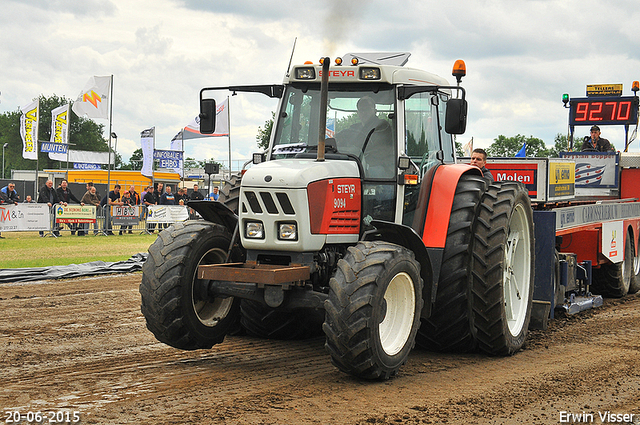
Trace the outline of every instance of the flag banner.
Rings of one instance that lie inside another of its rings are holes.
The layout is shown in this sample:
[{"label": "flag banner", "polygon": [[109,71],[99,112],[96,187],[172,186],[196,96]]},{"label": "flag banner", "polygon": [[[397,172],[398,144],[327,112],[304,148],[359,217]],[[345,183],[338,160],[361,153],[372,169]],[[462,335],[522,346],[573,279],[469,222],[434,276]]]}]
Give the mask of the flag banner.
[{"label": "flag banner", "polygon": [[185,130],[181,130],[171,141],[170,145],[170,149],[175,152],[179,152],[180,156],[177,163],[173,166],[166,168],[171,168],[183,178],[183,170],[184,166],[183,155],[183,140],[182,138]]},{"label": "flag banner", "polygon": [[39,108],[39,99],[20,109],[22,113],[20,120],[20,132],[23,143],[23,159],[37,160],[37,146],[36,148],[38,130]]},{"label": "flag banner", "polygon": [[101,170],[102,168],[100,164],[90,163],[74,163],[72,168],[79,170]]},{"label": "flag banner", "polygon": [[84,116],[85,114],[90,118],[98,118],[109,119],[109,103],[111,76],[95,76],[90,78],[85,87],[73,104],[72,109],[78,116]]},{"label": "flag banner", "polygon": [[141,131],[141,147],[143,155],[143,163],[141,173],[144,176],[152,178],[153,176],[153,162],[155,139],[155,127]]},{"label": "flag banner", "polygon": [[214,137],[229,136],[229,121],[228,98],[217,106],[215,132],[212,134],[204,134],[200,133],[200,119],[197,115],[184,129],[184,139],[189,139],[207,137]]},{"label": "flag banner", "polygon": [[519,151],[515,155],[515,157],[526,157],[526,142],[525,142]]},{"label": "flag banner", "polygon": [[68,145],[66,144],[51,142],[42,142],[40,148],[40,152],[51,153],[58,153],[67,155],[66,154],[68,149]]},{"label": "flag banner", "polygon": [[[66,153],[49,152],[50,159],[62,162],[70,161],[71,162],[86,163],[109,164],[109,152],[82,151],[69,149],[68,154]],[[111,154],[111,164],[115,164],[115,156]]]},{"label": "flag banner", "polygon": [[52,117],[51,132],[50,143],[56,143],[67,144],[68,142],[69,119],[68,115],[69,111],[69,104],[66,104],[52,110]]},{"label": "flag banner", "polygon": [[335,136],[335,118],[327,118],[326,131],[325,139],[326,138],[334,138]]},{"label": "flag banner", "polygon": [[471,156],[473,152],[473,138],[462,147],[463,153],[465,157],[471,157]]}]

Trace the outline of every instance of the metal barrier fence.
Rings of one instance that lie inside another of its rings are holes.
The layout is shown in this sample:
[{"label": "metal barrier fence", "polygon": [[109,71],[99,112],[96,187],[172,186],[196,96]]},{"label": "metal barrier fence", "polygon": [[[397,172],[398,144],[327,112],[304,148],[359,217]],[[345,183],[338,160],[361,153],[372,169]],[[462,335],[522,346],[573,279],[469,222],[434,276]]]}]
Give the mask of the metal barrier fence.
[{"label": "metal barrier fence", "polygon": [[20,204],[16,205],[7,205],[5,213],[0,214],[0,231],[6,232],[19,231],[39,231],[40,235],[57,237],[66,233],[79,236],[90,235],[118,235],[152,233],[167,228],[173,223],[197,217],[193,211],[185,205],[152,205],[148,207],[143,205],[129,206],[110,206],[98,207],[86,205],[70,204],[65,206],[61,204],[56,204],[51,207],[48,215],[42,210],[43,204]]}]

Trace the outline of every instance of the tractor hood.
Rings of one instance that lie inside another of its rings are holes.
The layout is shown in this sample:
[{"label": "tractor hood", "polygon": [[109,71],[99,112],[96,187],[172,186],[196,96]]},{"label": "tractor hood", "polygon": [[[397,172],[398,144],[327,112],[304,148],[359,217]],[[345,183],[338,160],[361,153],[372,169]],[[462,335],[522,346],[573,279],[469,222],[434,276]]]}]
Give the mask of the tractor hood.
[{"label": "tractor hood", "polygon": [[360,178],[357,162],[350,160],[338,160],[318,161],[314,159],[282,159],[269,161],[255,165],[247,170],[242,179],[242,187],[251,187],[280,188],[303,189],[311,182],[325,179],[338,178]]}]

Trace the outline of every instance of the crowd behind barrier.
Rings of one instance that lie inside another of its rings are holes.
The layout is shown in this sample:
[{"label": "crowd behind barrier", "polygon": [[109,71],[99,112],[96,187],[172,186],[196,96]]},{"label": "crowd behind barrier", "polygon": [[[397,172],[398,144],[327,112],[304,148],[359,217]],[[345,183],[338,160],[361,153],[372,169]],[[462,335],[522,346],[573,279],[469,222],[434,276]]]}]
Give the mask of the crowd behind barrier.
[{"label": "crowd behind barrier", "polygon": [[117,235],[151,233],[169,227],[172,223],[184,221],[195,216],[186,205],[153,205],[111,206],[97,207],[92,205],[68,204],[55,204],[50,207],[43,203],[0,204],[0,232],[40,231],[42,236],[79,235]]}]

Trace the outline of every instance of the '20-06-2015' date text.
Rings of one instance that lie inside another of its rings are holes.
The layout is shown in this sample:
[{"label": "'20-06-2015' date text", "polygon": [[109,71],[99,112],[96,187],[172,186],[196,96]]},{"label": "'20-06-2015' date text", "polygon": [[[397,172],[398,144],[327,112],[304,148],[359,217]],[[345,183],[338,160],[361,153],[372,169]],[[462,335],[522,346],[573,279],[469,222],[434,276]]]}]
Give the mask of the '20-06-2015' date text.
[{"label": "'20-06-2015' date text", "polygon": [[80,422],[80,412],[67,410],[49,411],[33,411],[21,412],[18,410],[9,410],[4,412],[3,418],[5,424],[18,424],[22,423],[31,424],[72,424]]}]

